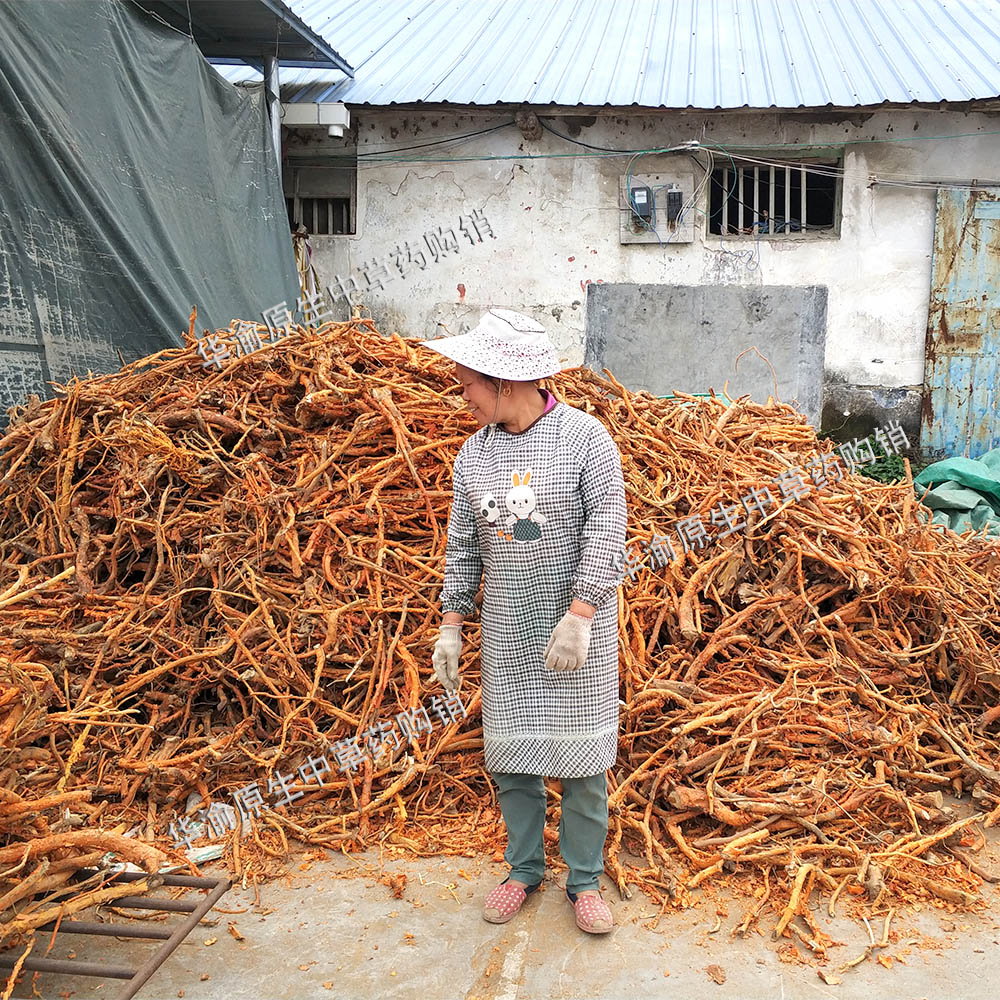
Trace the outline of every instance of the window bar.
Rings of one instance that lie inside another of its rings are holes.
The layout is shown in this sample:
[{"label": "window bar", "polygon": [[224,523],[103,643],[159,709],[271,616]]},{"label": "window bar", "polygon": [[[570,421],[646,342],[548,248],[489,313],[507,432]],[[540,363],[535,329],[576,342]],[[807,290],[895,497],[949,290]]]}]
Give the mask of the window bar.
[{"label": "window bar", "polygon": [[790,233],[791,197],[791,189],[790,185],[791,171],[790,165],[786,165],[785,170],[785,202],[784,225],[784,230],[786,235]]},{"label": "window bar", "polygon": [[326,233],[331,235],[335,233],[336,229],[334,223],[334,202],[331,200],[327,200],[327,207],[328,227]]},{"label": "window bar", "polygon": [[803,233],[807,228],[807,204],[806,191],[807,173],[805,164],[801,164],[801,199],[800,222],[800,228]]},{"label": "window bar", "polygon": [[723,235],[728,235],[729,195],[729,172],[727,167],[723,167],[723,194],[721,206],[722,206],[720,225],[720,233]]},{"label": "window bar", "polygon": [[760,231],[759,208],[759,167],[753,167],[754,173],[753,219],[754,235],[758,235]]},{"label": "window bar", "polygon": [[744,177],[746,170],[744,166],[737,168],[738,172],[738,206],[737,215],[738,225],[737,232],[742,234],[744,230]]},{"label": "window bar", "polygon": [[774,236],[775,230],[775,168],[772,164],[769,169],[770,178],[769,179],[769,204],[768,233]]}]

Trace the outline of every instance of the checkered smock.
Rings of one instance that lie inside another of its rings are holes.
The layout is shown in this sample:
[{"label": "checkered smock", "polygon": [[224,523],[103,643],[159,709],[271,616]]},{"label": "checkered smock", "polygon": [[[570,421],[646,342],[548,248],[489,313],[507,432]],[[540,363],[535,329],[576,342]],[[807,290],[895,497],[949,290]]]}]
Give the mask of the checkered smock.
[{"label": "checkered smock", "polygon": [[[619,714],[618,587],[621,583],[626,521],[626,507],[620,454],[610,434],[596,418],[560,402],[524,431],[515,435],[498,426],[483,427],[465,442],[454,464],[454,495],[448,525],[442,609],[470,616],[475,612],[474,598],[483,579],[481,622],[482,709],[486,768],[491,772],[533,774],[555,777],[583,777],[602,773],[616,758]],[[596,606],[587,661],[578,671],[551,671],[544,666],[543,652],[553,629],[575,598]]]}]

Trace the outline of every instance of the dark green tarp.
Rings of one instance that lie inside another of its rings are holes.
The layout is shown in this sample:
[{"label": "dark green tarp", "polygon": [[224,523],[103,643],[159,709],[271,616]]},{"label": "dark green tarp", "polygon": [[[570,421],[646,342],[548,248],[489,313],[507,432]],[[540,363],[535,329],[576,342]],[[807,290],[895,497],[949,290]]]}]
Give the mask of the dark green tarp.
[{"label": "dark green tarp", "polygon": [[995,449],[976,459],[961,457],[950,458],[930,465],[914,478],[915,491],[925,505],[934,512],[931,519],[934,524],[946,525],[959,534],[969,531],[983,531],[990,536],[1000,536],[1000,449]]},{"label": "dark green tarp", "polygon": [[190,38],[157,22],[127,0],[0,1],[0,409],[23,401],[28,392],[51,395],[45,381],[113,371],[126,361],[181,343],[192,304],[199,306],[198,329],[225,327],[234,318],[252,319],[283,300],[294,308],[298,285],[282,192],[261,93],[231,86],[216,73]]}]

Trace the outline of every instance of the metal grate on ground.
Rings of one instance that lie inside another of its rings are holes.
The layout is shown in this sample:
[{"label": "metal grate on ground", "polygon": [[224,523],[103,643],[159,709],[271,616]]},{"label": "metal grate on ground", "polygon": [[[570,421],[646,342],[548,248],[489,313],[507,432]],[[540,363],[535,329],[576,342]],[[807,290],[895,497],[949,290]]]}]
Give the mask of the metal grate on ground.
[{"label": "metal grate on ground", "polygon": [[[156,887],[177,887],[208,891],[201,899],[173,899],[151,895],[119,897],[111,905],[117,908],[152,910],[187,914],[182,922],[173,927],[152,927],[139,923],[108,923],[69,919],[39,929],[41,933],[49,932],[162,942],[138,967],[110,965],[83,960],[69,960],[28,957],[22,965],[21,971],[122,980],[123,985],[115,1000],[130,1000],[230,888],[232,883],[227,879],[200,878],[192,876],[164,874],[153,876],[160,883]],[[109,877],[108,884],[134,882],[151,877],[144,872],[119,872]],[[0,955],[0,969],[12,969],[18,960],[10,955]],[[77,877],[89,878],[99,874],[96,870],[82,869]]]}]

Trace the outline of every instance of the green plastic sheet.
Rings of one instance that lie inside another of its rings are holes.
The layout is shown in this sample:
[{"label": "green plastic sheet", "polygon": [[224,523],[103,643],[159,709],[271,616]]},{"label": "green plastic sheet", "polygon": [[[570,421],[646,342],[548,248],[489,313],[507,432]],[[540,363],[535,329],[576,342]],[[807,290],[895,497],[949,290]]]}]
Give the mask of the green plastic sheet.
[{"label": "green plastic sheet", "polygon": [[991,537],[1000,537],[1000,449],[994,449],[978,459],[962,457],[951,458],[929,465],[914,480],[916,494],[932,512],[931,522],[948,527],[960,534],[970,531],[982,531]]},{"label": "green plastic sheet", "polygon": [[261,312],[284,301],[293,308],[299,288],[288,222],[262,91],[233,87],[210,66],[192,40],[147,16],[135,4],[108,0],[0,1],[0,406],[21,403],[29,392],[49,396],[47,381],[117,370],[122,363],[180,344],[192,305],[199,307],[197,331],[229,326],[231,319],[260,320]]}]

